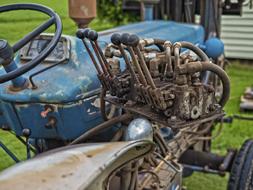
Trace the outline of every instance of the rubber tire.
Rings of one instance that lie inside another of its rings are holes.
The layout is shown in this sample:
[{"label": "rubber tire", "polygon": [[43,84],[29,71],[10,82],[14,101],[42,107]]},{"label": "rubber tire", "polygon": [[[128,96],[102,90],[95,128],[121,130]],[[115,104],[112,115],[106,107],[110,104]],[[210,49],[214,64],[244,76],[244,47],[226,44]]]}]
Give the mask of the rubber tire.
[{"label": "rubber tire", "polygon": [[253,139],[248,139],[250,140],[246,140],[240,149],[235,158],[232,166],[228,183],[227,189],[230,190],[253,190]]}]

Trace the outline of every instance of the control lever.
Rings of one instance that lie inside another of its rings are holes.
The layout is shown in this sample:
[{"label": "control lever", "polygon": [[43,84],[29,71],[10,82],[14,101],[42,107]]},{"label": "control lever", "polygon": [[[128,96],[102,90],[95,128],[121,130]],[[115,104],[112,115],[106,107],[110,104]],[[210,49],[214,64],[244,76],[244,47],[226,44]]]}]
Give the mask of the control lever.
[{"label": "control lever", "polygon": [[128,46],[130,51],[131,56],[136,60],[138,59],[135,56],[134,52],[136,52],[138,58],[141,66],[145,74],[146,80],[147,82],[148,80],[148,84],[151,88],[147,94],[146,92],[146,100],[152,104],[152,102],[158,107],[163,108],[161,109],[166,109],[167,106],[165,102],[162,94],[160,90],[156,88],[156,86],[150,73],[144,59],[143,55],[140,50],[139,47],[139,42],[140,40],[138,36],[136,35],[131,35],[127,37],[129,38],[124,39],[122,36],[122,41],[127,41],[125,42]]},{"label": "control lever", "polygon": [[125,61],[125,62],[129,69],[131,74],[132,75],[134,80],[135,80],[137,84],[140,84],[140,82],[137,76],[136,75],[136,74],[132,65],[126,54],[121,42],[121,35],[118,33],[114,33],[111,37],[111,42],[118,47]]},{"label": "control lever", "polygon": [[150,85],[152,89],[156,89],[156,88],[155,84],[153,80],[146,64],[143,56],[138,46],[140,40],[138,36],[133,34],[129,36],[128,41],[129,46],[132,46],[133,50],[136,52],[139,59],[140,64],[144,72],[149,85]]},{"label": "control lever", "polygon": [[99,76],[103,75],[102,74],[102,71],[101,71],[97,62],[93,54],[89,48],[87,42],[85,40],[85,36],[87,35],[86,33],[90,31],[87,29],[79,29],[78,31],[77,29],[76,36],[80,39],[81,39],[91,59],[94,64],[95,67],[97,71]]},{"label": "control lever", "polygon": [[140,80],[142,84],[143,84],[146,88],[148,84],[143,73],[139,63],[137,59],[136,58],[133,48],[128,44],[130,35],[126,33],[125,33],[121,35],[121,40],[120,40],[122,44],[126,45],[128,50],[129,50],[130,55],[132,58],[134,64],[140,77]]},{"label": "control lever", "polygon": [[111,77],[113,77],[112,73],[110,71],[109,65],[102,51],[97,42],[98,37],[98,33],[96,31],[92,30],[90,30],[86,36],[90,41],[90,42],[101,65],[104,72],[105,73]]},{"label": "control lever", "polygon": [[25,142],[26,144],[27,158],[28,159],[32,158],[31,157],[31,150],[29,142],[29,138],[31,134],[31,130],[27,128],[24,128],[22,131],[22,133],[26,140]]}]

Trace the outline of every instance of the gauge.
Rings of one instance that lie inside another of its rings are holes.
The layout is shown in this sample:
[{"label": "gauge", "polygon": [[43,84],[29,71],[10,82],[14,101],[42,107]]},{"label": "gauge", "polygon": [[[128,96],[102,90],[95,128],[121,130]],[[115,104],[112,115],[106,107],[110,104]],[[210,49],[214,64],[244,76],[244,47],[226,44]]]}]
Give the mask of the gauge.
[{"label": "gauge", "polygon": [[[47,47],[51,40],[52,36],[42,35],[40,36],[29,43],[21,49],[20,54],[21,60],[26,62],[36,57]],[[61,37],[60,41],[57,44],[55,48],[50,54],[44,61],[44,62],[49,63],[55,63],[61,61],[63,61],[69,59],[69,54],[70,56],[69,50],[70,52],[70,46],[69,42],[66,38],[62,37]]]}]

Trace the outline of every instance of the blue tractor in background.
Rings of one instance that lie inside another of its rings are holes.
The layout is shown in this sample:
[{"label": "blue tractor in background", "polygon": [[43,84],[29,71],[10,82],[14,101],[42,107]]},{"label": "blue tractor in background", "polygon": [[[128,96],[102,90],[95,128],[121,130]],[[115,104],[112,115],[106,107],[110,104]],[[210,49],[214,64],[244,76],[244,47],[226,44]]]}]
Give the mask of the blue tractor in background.
[{"label": "blue tractor in background", "polygon": [[[143,22],[118,27],[98,33],[88,28],[79,28],[75,36],[62,35],[62,23],[57,13],[47,7],[36,4],[15,4],[0,6],[0,13],[19,10],[34,10],[48,15],[49,19],[12,46],[4,39],[0,39],[0,62],[2,66],[0,73],[0,127],[4,130],[14,132],[18,139],[24,143],[27,149],[27,158],[31,158],[34,152],[35,158],[6,170],[0,176],[0,188],[7,189],[90,189],[182,189],[182,176],[187,177],[194,171],[199,171],[223,175],[227,172],[231,172],[228,189],[252,189],[251,184],[246,183],[253,178],[251,171],[253,167],[250,161],[253,154],[253,140],[247,140],[240,151],[231,150],[223,157],[210,152],[213,128],[219,123],[223,122],[224,113],[223,108],[229,99],[230,87],[229,79],[225,71],[224,45],[220,39],[220,20],[222,12],[229,14],[240,14],[241,1],[235,2],[214,0],[198,1],[193,0],[167,1],[150,1],[135,2],[135,8],[129,7],[129,1],[124,2],[124,9],[135,10],[142,10]],[[0,140],[0,145],[16,162],[20,161]],[[54,24],[56,33],[50,34],[41,33]],[[200,25],[193,24],[196,14],[200,14]],[[154,20],[154,18],[164,18],[165,13],[170,20]],[[64,181],[67,176],[68,184]]]}]

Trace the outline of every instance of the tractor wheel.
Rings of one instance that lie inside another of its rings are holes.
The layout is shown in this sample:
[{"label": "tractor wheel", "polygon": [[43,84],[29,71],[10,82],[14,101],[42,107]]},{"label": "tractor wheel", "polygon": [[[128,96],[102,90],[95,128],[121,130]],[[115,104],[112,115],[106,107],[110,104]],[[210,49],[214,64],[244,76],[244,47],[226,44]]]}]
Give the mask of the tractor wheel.
[{"label": "tractor wheel", "polygon": [[253,140],[249,140],[245,141],[236,156],[231,169],[230,176],[228,184],[228,190],[253,190]]}]

